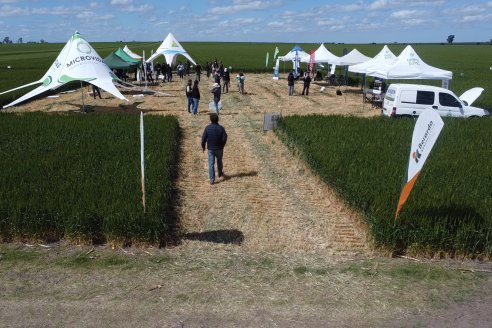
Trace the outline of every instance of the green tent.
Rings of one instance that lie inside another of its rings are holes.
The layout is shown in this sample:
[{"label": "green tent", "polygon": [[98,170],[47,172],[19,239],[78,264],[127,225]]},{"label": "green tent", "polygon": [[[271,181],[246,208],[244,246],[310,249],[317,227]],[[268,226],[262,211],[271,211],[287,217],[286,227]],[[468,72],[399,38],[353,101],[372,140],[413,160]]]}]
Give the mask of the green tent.
[{"label": "green tent", "polygon": [[135,63],[131,63],[124,60],[114,52],[109,55],[103,59],[103,60],[108,67],[112,69],[120,69],[129,70],[137,66],[137,64]]},{"label": "green tent", "polygon": [[118,57],[129,63],[135,64],[139,64],[142,62],[129,56],[123,49],[119,48],[114,52]]}]

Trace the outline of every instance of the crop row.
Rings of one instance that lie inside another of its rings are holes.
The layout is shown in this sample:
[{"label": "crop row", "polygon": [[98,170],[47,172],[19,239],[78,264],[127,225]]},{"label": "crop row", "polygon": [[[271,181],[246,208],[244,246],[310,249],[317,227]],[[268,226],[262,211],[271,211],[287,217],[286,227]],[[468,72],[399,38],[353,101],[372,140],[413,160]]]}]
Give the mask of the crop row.
[{"label": "crop row", "polygon": [[435,253],[443,250],[451,254],[492,255],[492,148],[490,134],[492,127],[492,119],[474,120],[446,119],[444,128],[413,190],[398,219],[394,218],[397,203],[403,183],[407,163],[414,123],[411,119],[392,120],[381,118],[330,117],[310,116],[304,117],[294,116],[281,119],[277,133],[303,157],[328,185],[332,186],[341,197],[364,214],[370,231],[376,245],[400,252],[413,251]]},{"label": "crop row", "polygon": [[173,179],[177,168],[178,124],[174,117],[145,116],[146,154],[146,196],[147,208],[144,214],[141,200],[140,167],[139,119],[138,115],[84,115],[80,114],[64,115],[50,115],[39,113],[22,114],[0,114],[0,239],[8,240],[28,238],[49,241],[65,238],[87,241],[129,243],[139,241],[151,243],[165,242],[173,233],[176,224],[173,212]]}]

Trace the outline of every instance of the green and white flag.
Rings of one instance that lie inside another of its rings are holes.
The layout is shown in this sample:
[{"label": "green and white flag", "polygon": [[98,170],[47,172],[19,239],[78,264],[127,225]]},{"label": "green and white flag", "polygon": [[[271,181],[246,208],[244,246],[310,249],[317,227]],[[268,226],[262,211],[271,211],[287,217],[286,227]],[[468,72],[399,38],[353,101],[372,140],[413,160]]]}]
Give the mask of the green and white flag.
[{"label": "green and white flag", "polygon": [[278,46],[277,48],[276,46],[273,58],[274,62],[279,52]]},{"label": "green and white flag", "polygon": [[120,99],[128,101],[119,91],[114,85],[113,80],[119,80],[87,41],[82,37],[80,33],[75,32],[61,51],[57,58],[43,77],[37,81],[2,93],[5,93],[35,84],[41,84],[41,85],[2,108],[6,108],[17,104],[49,90],[54,90],[67,83],[73,81],[82,81],[90,83],[110,93]]},{"label": "green and white flag", "polygon": [[265,67],[268,67],[269,57],[269,52],[267,52],[266,55],[266,62]]}]

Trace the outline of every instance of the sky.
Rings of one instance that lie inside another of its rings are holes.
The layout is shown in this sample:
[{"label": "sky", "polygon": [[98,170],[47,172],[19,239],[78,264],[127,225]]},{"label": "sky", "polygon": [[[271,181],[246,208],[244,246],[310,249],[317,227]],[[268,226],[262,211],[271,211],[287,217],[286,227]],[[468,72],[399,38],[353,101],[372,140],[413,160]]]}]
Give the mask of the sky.
[{"label": "sky", "polygon": [[16,43],[22,37],[23,42],[45,40],[49,42],[66,42],[74,31],[78,31],[89,41],[161,41],[171,31],[179,41],[229,41],[252,42],[321,43],[394,43],[446,42],[448,35],[455,35],[454,42],[487,42],[492,40],[492,0],[451,1],[435,0],[270,0],[110,0],[101,1],[81,0],[0,0],[0,40],[7,36]]}]

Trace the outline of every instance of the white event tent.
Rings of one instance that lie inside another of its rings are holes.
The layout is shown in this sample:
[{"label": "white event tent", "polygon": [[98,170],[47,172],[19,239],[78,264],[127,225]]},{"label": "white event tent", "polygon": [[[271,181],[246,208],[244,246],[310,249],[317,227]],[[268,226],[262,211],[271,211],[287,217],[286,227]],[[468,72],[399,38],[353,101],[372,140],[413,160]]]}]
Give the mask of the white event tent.
[{"label": "white event tent", "polygon": [[349,66],[348,70],[351,72],[365,74],[376,70],[382,67],[388,66],[394,62],[396,58],[393,52],[389,49],[386,44],[381,51],[377,55],[371,59],[367,61],[362,63]]},{"label": "white event tent", "polygon": [[148,63],[153,62],[157,56],[163,55],[165,58],[167,64],[172,65],[174,64],[177,56],[181,55],[187,58],[191,62],[196,66],[196,63],[171,33],[169,33],[165,40],[164,40],[155,53],[150,56],[146,61]]},{"label": "white event tent", "polygon": [[127,45],[125,45],[123,49],[124,52],[129,56],[134,59],[138,60],[142,60],[142,56],[140,56],[132,51],[131,51]]},{"label": "white event tent", "polygon": [[420,58],[412,47],[409,44],[396,59],[390,64],[369,70],[366,74],[372,76],[385,79],[424,79],[447,80],[452,80],[452,72],[434,67],[427,64]]},{"label": "white event tent", "polygon": [[[329,63],[327,64],[337,63],[340,59],[341,58],[337,56],[332,53],[326,48],[324,44],[321,44],[318,49],[314,52],[314,62],[317,63]],[[310,55],[303,57],[301,59],[302,62],[309,63],[310,61]]]},{"label": "white event tent", "polygon": [[353,49],[352,51],[345,55],[339,58],[339,61],[334,63],[335,64],[341,66],[353,65],[362,63],[367,61],[371,59],[371,58],[366,56],[361,53],[356,49]]},{"label": "white event tent", "polygon": [[2,94],[37,84],[42,84],[28,93],[3,107],[4,108],[12,106],[47,91],[56,89],[69,82],[76,81],[81,81],[88,82],[110,93],[119,99],[128,101],[119,91],[115,86],[113,80],[119,80],[112,72],[110,68],[105,64],[103,60],[86,40],[77,32],[75,32],[61,51],[56,59],[44,76],[40,80],[0,93]]},{"label": "white event tent", "polygon": [[295,45],[286,55],[278,57],[276,66],[278,67],[278,62],[281,61],[292,61],[294,70],[296,75],[297,75],[298,70],[300,62],[305,60],[307,59],[309,63],[310,55],[311,54],[306,53],[299,45]]}]

